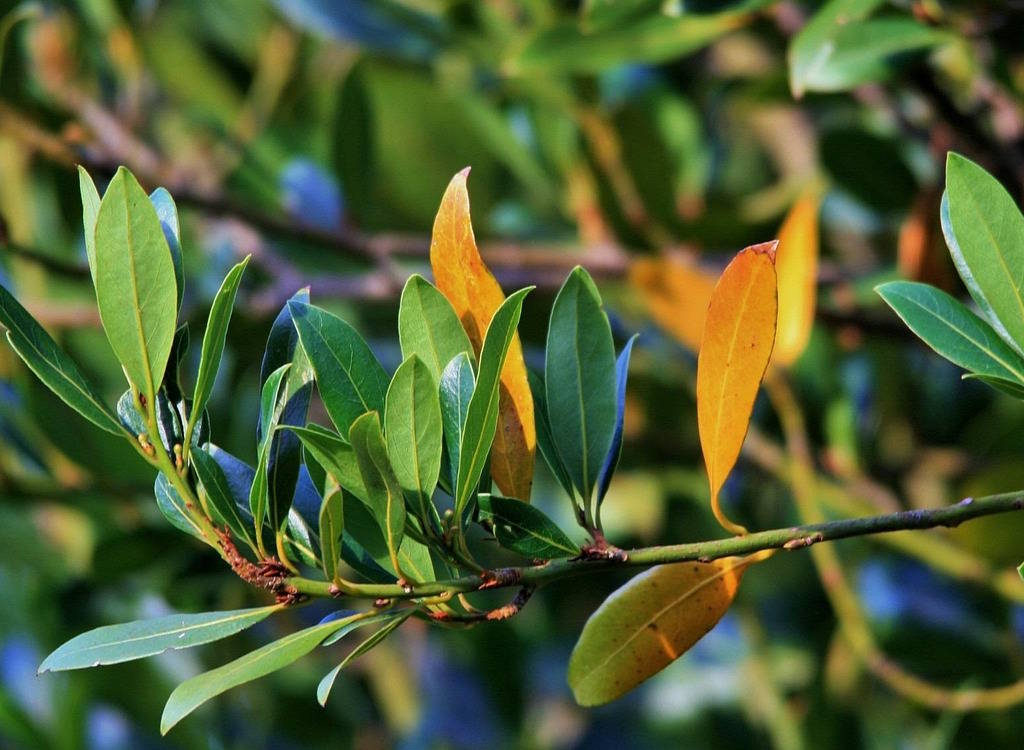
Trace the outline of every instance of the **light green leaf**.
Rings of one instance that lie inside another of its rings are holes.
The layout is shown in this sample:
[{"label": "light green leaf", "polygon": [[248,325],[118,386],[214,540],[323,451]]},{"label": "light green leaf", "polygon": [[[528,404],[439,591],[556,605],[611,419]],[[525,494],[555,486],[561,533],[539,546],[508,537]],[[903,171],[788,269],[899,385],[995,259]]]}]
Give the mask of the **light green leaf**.
[{"label": "light green leaf", "polygon": [[387,449],[381,429],[379,415],[375,412],[369,412],[352,422],[350,436],[362,479],[367,491],[369,506],[384,536],[393,566],[400,577],[406,577],[398,561],[398,555],[404,533],[406,518],[405,504],[401,486],[388,459]]},{"label": "light green leaf", "polygon": [[180,684],[172,693],[165,706],[161,720],[161,733],[165,734],[181,720],[205,702],[230,689],[272,673],[294,662],[314,649],[329,636],[346,625],[352,618],[347,618],[316,625],[296,632],[260,648],[225,665],[194,677]]},{"label": "light green leaf", "polygon": [[402,364],[395,373],[387,393],[384,420],[388,454],[396,476],[405,494],[423,524],[431,523],[434,516],[431,501],[440,473],[442,449],[442,420],[437,382],[428,367],[416,354],[412,354]]},{"label": "light green leaf", "polygon": [[520,317],[524,298],[535,287],[529,287],[511,294],[495,312],[487,329],[481,351],[479,369],[473,394],[468,407],[460,448],[455,491],[455,516],[461,518],[482,475],[496,430],[499,409],[500,377],[508,350],[516,331]]},{"label": "light green leaf", "polygon": [[296,301],[290,301],[289,308],[303,347],[315,371],[317,385],[326,409],[340,434],[347,439],[351,424],[361,415],[369,411],[383,411],[388,376],[358,332],[342,319],[319,308]]},{"label": "light green leaf", "polygon": [[155,208],[132,174],[121,166],[110,184],[101,202],[96,221],[96,293],[101,319],[112,348],[132,384],[152,403],[165,371],[176,328],[177,306],[174,263]]},{"label": "light green leaf", "polygon": [[531,559],[550,559],[570,557],[580,554],[580,549],[555,523],[536,507],[518,500],[495,495],[479,494],[480,521],[489,522],[500,545]]},{"label": "light green leaf", "polygon": [[898,281],[879,285],[876,290],[914,332],[937,353],[959,366],[985,378],[994,378],[1024,384],[1024,359],[1006,344],[989,325],[960,302],[943,291],[922,283]]},{"label": "light green leaf", "polygon": [[170,250],[174,266],[177,295],[177,305],[180,310],[184,292],[184,272],[179,219],[176,205],[170,193],[164,187],[159,187],[150,194],[150,200],[156,210],[158,217]]},{"label": "light green leaf", "polygon": [[360,472],[353,448],[337,434],[318,425],[310,423],[304,427],[287,427],[298,436],[308,456],[318,463],[324,471],[340,486],[359,499],[365,504],[369,505],[369,497]]},{"label": "light green leaf", "polygon": [[211,395],[225,345],[226,336],[234,305],[235,298],[242,276],[251,256],[249,256],[232,268],[226,276],[212,303],[202,344],[200,362],[194,391],[191,422],[204,410]]},{"label": "light green leaf", "polygon": [[7,338],[11,346],[38,378],[69,406],[98,427],[115,435],[125,436],[125,432],[109,409],[81,373],[72,359],[61,350],[45,330],[4,287],[0,284],[0,322],[8,329]]},{"label": "light green leaf", "polygon": [[83,225],[86,253],[91,276],[95,286],[96,274],[96,222],[101,200],[94,182],[86,170],[79,164],[78,171],[83,217]]},{"label": "light green leaf", "polygon": [[439,290],[418,274],[413,274],[407,281],[401,296],[398,320],[398,329],[403,358],[407,359],[415,353],[429,369],[435,381],[439,383],[442,370],[457,354],[465,352],[474,360],[472,345],[450,302]]},{"label": "light green leaf", "polygon": [[528,373],[530,386],[534,401],[537,438],[537,445],[546,463],[554,476],[570,498],[575,498],[575,491],[571,480],[558,454],[552,433],[547,409],[545,384],[542,376],[531,369]]},{"label": "light green leaf", "polygon": [[269,498],[267,466],[272,442],[271,438],[280,415],[281,406],[280,393],[291,364],[284,365],[273,371],[264,384],[261,394],[261,432],[262,438],[258,447],[258,462],[249,497],[250,508],[253,518],[256,536],[259,541],[263,524],[267,514]]},{"label": "light green leaf", "polygon": [[589,503],[600,472],[613,440],[617,415],[615,353],[609,321],[601,306],[601,298],[590,276],[584,269],[577,267],[571,272],[555,300],[549,322],[545,366],[545,388],[549,424],[558,426],[555,448],[570,478],[585,503]]},{"label": "light green leaf", "polygon": [[158,508],[166,520],[174,527],[206,543],[207,541],[198,525],[191,517],[188,509],[183,499],[164,474],[162,473],[157,475],[154,485],[154,493]]},{"label": "light green leaf", "polygon": [[953,152],[947,155],[946,172],[946,189],[941,210],[943,231],[953,260],[971,295],[1002,338],[1020,353],[1024,353],[1024,219],[1014,200],[998,181],[977,164]]},{"label": "light green leaf", "polygon": [[226,525],[235,536],[243,540],[251,549],[256,550],[256,545],[237,507],[226,475],[220,465],[207,451],[208,447],[190,453],[199,481],[206,495],[215,521]]},{"label": "light green leaf", "polygon": [[317,699],[321,706],[325,706],[331,690],[338,675],[350,662],[369,651],[385,639],[411,616],[414,610],[406,609],[394,615],[393,619],[356,647],[330,672],[320,682],[317,689]]},{"label": "light green leaf", "polygon": [[282,608],[282,604],[256,608],[197,614],[178,614],[98,628],[79,635],[62,645],[48,656],[39,667],[39,672],[79,669],[124,662],[158,654],[170,649],[182,649],[223,639],[250,627]]},{"label": "light green leaf", "polygon": [[439,388],[439,398],[442,416],[442,422],[449,467],[451,474],[449,481],[452,488],[456,485],[461,446],[469,406],[475,387],[475,377],[473,366],[467,353],[462,352],[450,361],[442,372]]},{"label": "light green leaf", "polygon": [[343,493],[339,488],[326,495],[320,509],[319,518],[319,532],[321,551],[321,562],[325,577],[329,581],[333,581],[337,573],[337,566],[340,559],[344,525],[343,510]]}]

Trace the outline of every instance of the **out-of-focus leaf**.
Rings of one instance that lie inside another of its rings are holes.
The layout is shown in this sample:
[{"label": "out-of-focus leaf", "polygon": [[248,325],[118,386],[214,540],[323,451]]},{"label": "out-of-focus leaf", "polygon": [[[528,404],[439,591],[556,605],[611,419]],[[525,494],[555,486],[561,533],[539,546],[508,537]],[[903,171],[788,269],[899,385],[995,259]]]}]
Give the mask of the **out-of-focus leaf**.
[{"label": "out-of-focus leaf", "polygon": [[370,48],[396,53],[413,58],[428,58],[434,49],[433,35],[437,32],[435,21],[405,4],[390,1],[348,0],[343,3],[320,0],[274,0],[274,5],[293,23],[314,33],[342,41],[356,43]]},{"label": "out-of-focus leaf", "polygon": [[597,488],[597,500],[599,504],[603,501],[619,461],[621,452],[624,423],[629,363],[633,346],[638,335],[634,335],[627,342],[616,362],[616,417],[611,444],[598,477]]},{"label": "out-of-focus leaf", "polygon": [[[493,455],[496,432],[499,422],[499,408],[501,385],[501,375],[508,353],[515,338],[524,298],[533,288],[529,287],[515,292],[502,303],[495,313],[488,326],[480,356],[480,363],[473,395],[469,402],[459,450],[457,476],[455,487],[455,513],[457,518],[461,518],[480,480],[489,455],[492,454],[492,476],[494,470]],[[517,475],[524,465],[522,461],[507,461],[509,466],[515,465]],[[532,398],[527,395],[530,405],[530,432],[534,433],[533,426]],[[532,473],[532,449],[530,464]],[[503,429],[508,422],[502,422]]]},{"label": "out-of-focus leaf", "polygon": [[347,624],[348,619],[340,619],[300,630],[241,657],[223,666],[196,676],[180,684],[172,693],[165,706],[161,721],[161,733],[165,734],[182,719],[208,700],[232,688],[259,678],[285,667],[310,652],[329,636]]},{"label": "out-of-focus leaf", "polygon": [[543,377],[530,369],[528,376],[534,400],[537,431],[537,444],[544,459],[553,474],[570,498],[575,498],[575,493],[571,478],[563,465],[556,449],[547,411],[546,398],[546,390]]},{"label": "out-of-focus leaf", "polygon": [[546,343],[545,374],[546,401],[549,423],[558,426],[555,447],[562,463],[585,504],[589,504],[604,462],[608,456],[614,436],[616,421],[616,382],[614,345],[609,322],[603,309],[599,292],[589,274],[582,267],[576,267],[569,275],[558,294],[552,307]]},{"label": "out-of-focus leaf", "polygon": [[877,286],[878,293],[916,334],[935,351],[955,364],[976,374],[986,381],[993,378],[1024,386],[1024,359],[1006,344],[988,324],[960,302],[943,291],[922,283],[897,281]]},{"label": "out-of-focus leaf", "polygon": [[408,500],[416,510],[422,523],[431,523],[434,515],[431,499],[439,478],[442,452],[442,420],[437,383],[428,366],[414,353],[396,371],[387,393],[384,420],[388,454],[396,476]]},{"label": "out-of-focus leaf", "polygon": [[570,658],[568,680],[577,702],[585,706],[600,705],[616,699],[661,670],[688,650],[714,626],[730,607],[749,559],[732,557],[706,563],[690,562],[658,566],[635,577],[608,597],[588,620]]},{"label": "out-of-focus leaf", "polygon": [[971,295],[999,334],[1012,347],[1024,355],[1024,283],[1020,271],[1024,266],[1024,219],[1014,200],[998,181],[977,164],[951,151],[946,162],[946,187],[941,214],[944,234],[955,264]]},{"label": "out-of-focus leaf", "polygon": [[174,263],[155,208],[133,175],[121,166],[116,173],[101,202],[96,221],[96,293],[101,318],[111,346],[131,382],[152,403],[163,378],[176,328],[177,304]]},{"label": "out-of-focus leaf", "polygon": [[474,350],[459,319],[447,298],[423,277],[414,273],[407,281],[402,292],[399,309],[398,330],[403,358],[407,359],[412,355],[417,355],[429,369],[436,382],[440,382],[441,373],[450,361],[459,353],[466,352],[475,360]]},{"label": "out-of-focus leaf", "polygon": [[404,576],[398,560],[398,555],[405,529],[406,515],[405,504],[402,488],[389,461],[386,444],[381,429],[379,415],[375,412],[368,412],[353,422],[351,435],[352,445],[369,501],[369,506],[384,535],[392,562],[398,575]]},{"label": "out-of-focus leaf", "polygon": [[337,572],[337,566],[341,556],[341,548],[344,528],[343,505],[343,494],[340,489],[329,493],[325,496],[320,512],[318,528],[321,548],[321,562],[326,580],[333,580]]},{"label": "out-of-focus leaf", "polygon": [[[448,185],[435,218],[430,251],[431,264],[438,288],[450,301],[481,360],[481,373],[484,367],[482,356],[484,335],[505,298],[495,278],[485,265],[477,249],[471,222],[466,169],[455,175]],[[496,484],[506,495],[529,500],[532,483],[536,439],[533,406],[520,340],[513,327],[500,376],[498,415],[499,427],[494,434],[491,455],[491,474]],[[482,378],[478,375],[478,386]]]},{"label": "out-of-focus leaf", "polygon": [[247,523],[240,514],[226,476],[219,463],[203,449],[194,451],[190,454],[199,479],[211,507],[211,511],[215,516],[214,520],[222,524],[226,524],[232,533],[246,542],[251,549],[255,550],[256,546],[249,531]]},{"label": "out-of-focus leaf", "polygon": [[665,258],[639,258],[632,262],[629,273],[629,281],[639,292],[652,318],[678,341],[694,352],[698,352],[703,334],[708,305],[716,280],[713,275],[702,270],[695,263],[669,257]]},{"label": "out-of-focus leaf", "polygon": [[154,492],[157,506],[164,518],[174,527],[206,543],[206,541],[199,527],[189,516],[189,512],[183,499],[164,474],[162,473],[157,476],[154,486]]},{"label": "out-of-focus leaf", "polygon": [[[835,185],[865,205],[884,213],[902,213],[909,208],[917,191],[917,181],[907,162],[903,144],[895,138],[876,134],[857,127],[841,126],[827,129],[822,135],[819,149],[821,161]],[[886,164],[885,170],[877,169],[876,164]]]},{"label": "out-of-focus leaf", "polygon": [[446,449],[451,472],[450,483],[452,488],[456,487],[460,453],[469,405],[475,388],[475,377],[469,354],[463,351],[449,362],[442,373],[439,388],[439,398]]},{"label": "out-of-focus leaf", "polygon": [[223,639],[250,627],[282,608],[282,604],[256,608],[196,614],[179,614],[115,625],[101,627],[82,634],[65,643],[49,655],[39,667],[39,672],[79,669],[124,662],[159,654],[170,649],[183,649]]},{"label": "out-of-focus leaf", "polygon": [[156,210],[159,221],[170,250],[174,267],[178,309],[180,309],[184,291],[184,271],[179,219],[176,205],[170,193],[164,188],[159,187],[150,194],[150,200]]},{"label": "out-of-focus leaf", "polygon": [[826,92],[847,90],[861,84],[886,79],[891,69],[891,60],[894,56],[926,49],[950,39],[947,33],[921,24],[909,18],[886,18],[865,20],[884,0],[832,0],[821,8],[792,41],[789,53],[790,85],[794,96],[799,97],[806,91]]},{"label": "out-of-focus leaf", "polygon": [[791,208],[779,231],[779,243],[775,261],[778,284],[778,322],[772,361],[783,366],[790,366],[800,357],[808,343],[813,325],[817,298],[818,238],[818,217],[820,198],[817,191],[804,193]]},{"label": "out-of-focus leaf", "polygon": [[0,285],[0,321],[7,329],[7,339],[14,350],[43,383],[69,406],[98,427],[115,435],[123,436],[124,432],[117,420],[79,370],[73,360],[58,347],[56,343],[43,328],[14,297],[7,289]]},{"label": "out-of-focus leaf", "polygon": [[388,381],[386,373],[358,332],[342,319],[315,306],[293,301],[289,306],[300,340],[316,374],[316,383],[327,411],[342,437],[348,437],[350,426],[359,416],[369,411],[383,411]]},{"label": "out-of-focus leaf", "polygon": [[723,527],[734,533],[745,533],[744,529],[728,520],[719,508],[719,492],[738,457],[747,432],[756,395],[771,355],[776,330],[777,296],[774,257],[776,242],[750,246],[739,253],[725,269],[712,295],[698,361],[696,390],[699,435],[709,479],[712,511]]},{"label": "out-of-focus leaf", "polygon": [[357,646],[333,669],[322,679],[317,688],[317,699],[321,706],[325,705],[338,674],[353,660],[366,653],[384,640],[410,617],[414,610],[406,609],[394,613],[390,621]]},{"label": "out-of-focus leaf", "polygon": [[503,546],[531,559],[551,559],[569,557],[579,554],[580,549],[553,521],[537,508],[519,501],[495,495],[482,494],[478,496],[481,520],[491,524],[496,540]]},{"label": "out-of-focus leaf", "polygon": [[727,33],[745,25],[752,18],[749,12],[724,11],[720,13],[704,15],[684,14],[677,16],[651,14],[592,33],[584,33],[576,21],[565,22],[541,32],[514,58],[508,62],[508,68],[517,73],[549,75],[555,73],[596,73],[623,63],[659,63],[687,55],[700,49]]},{"label": "out-of-focus leaf", "polygon": [[338,230],[341,226],[343,219],[343,199],[336,181],[317,164],[309,159],[300,158],[289,161],[285,166],[280,177],[280,184],[283,202],[288,212],[296,222],[328,231]]}]

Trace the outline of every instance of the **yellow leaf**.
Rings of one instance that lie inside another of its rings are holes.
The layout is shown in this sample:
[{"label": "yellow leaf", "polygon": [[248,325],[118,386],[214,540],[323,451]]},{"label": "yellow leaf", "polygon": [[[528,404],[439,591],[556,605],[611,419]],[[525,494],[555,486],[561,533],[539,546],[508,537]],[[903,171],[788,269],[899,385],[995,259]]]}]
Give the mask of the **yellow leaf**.
[{"label": "yellow leaf", "polygon": [[816,302],[818,257],[819,253],[818,224],[820,197],[816,189],[803,194],[792,207],[780,229],[775,263],[778,282],[778,320],[773,362],[783,366],[790,366],[801,356],[809,340],[814,318]]},{"label": "yellow leaf", "polygon": [[731,605],[745,569],[759,558],[728,557],[708,563],[689,562],[657,566],[635,577],[608,597],[588,620],[570,658],[568,680],[577,702],[585,706],[599,705],[616,699],[661,670],[689,649],[719,621]]},{"label": "yellow leaf", "polygon": [[[484,263],[477,248],[471,223],[469,198],[466,183],[469,171],[468,167],[453,177],[442,199],[434,224],[430,252],[430,259],[436,285],[452,304],[479,356],[486,330],[494,313],[506,298],[497,281]],[[518,333],[510,345],[501,378],[498,427],[492,448],[490,469],[493,480],[506,496],[529,500],[532,485],[536,440],[533,403]]]},{"label": "yellow leaf", "polygon": [[674,258],[640,258],[632,263],[629,274],[629,281],[638,291],[654,321],[680,342],[695,352],[699,350],[709,301],[715,285],[715,277],[699,268],[696,263]]},{"label": "yellow leaf", "polygon": [[738,457],[747,431],[758,388],[772,354],[777,318],[777,290],[774,258],[777,241],[750,246],[740,252],[725,269],[715,288],[710,301],[698,363],[696,390],[699,435],[709,478],[712,511],[721,525],[734,534],[746,534],[746,529],[725,517],[719,506],[719,492]]}]

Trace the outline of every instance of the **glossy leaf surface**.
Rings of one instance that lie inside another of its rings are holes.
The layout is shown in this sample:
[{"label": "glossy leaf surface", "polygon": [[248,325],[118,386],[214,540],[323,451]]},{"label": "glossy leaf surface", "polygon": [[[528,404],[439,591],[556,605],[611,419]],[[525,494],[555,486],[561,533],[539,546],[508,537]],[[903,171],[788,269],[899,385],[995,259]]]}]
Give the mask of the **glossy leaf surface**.
[{"label": "glossy leaf surface", "polygon": [[616,408],[614,428],[611,444],[598,476],[597,491],[597,497],[598,503],[602,502],[608,490],[613,475],[618,464],[621,453],[624,426],[628,372],[633,346],[638,336],[634,335],[627,342],[616,362]]},{"label": "glossy leaf surface", "polygon": [[552,520],[537,508],[519,501],[495,495],[482,494],[478,497],[481,521],[491,524],[495,537],[501,545],[531,559],[550,559],[570,557],[579,554],[580,549]]},{"label": "glossy leaf surface", "polygon": [[466,352],[475,359],[474,349],[452,305],[440,291],[419,274],[413,274],[406,283],[401,296],[399,310],[398,333],[404,360],[415,354],[427,366],[436,383],[447,364],[459,353]]}]

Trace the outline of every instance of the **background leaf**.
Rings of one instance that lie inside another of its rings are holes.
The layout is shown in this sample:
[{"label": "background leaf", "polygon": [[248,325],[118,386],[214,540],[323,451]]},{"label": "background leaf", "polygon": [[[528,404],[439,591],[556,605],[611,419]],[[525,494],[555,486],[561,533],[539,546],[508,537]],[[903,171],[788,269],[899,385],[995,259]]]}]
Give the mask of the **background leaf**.
[{"label": "background leaf", "polygon": [[783,366],[789,366],[797,361],[807,346],[813,326],[817,299],[818,259],[819,248],[818,233],[818,216],[821,200],[816,190],[812,189],[801,196],[791,208],[778,232],[779,243],[775,260],[778,288],[778,322],[772,361]]},{"label": "background leaf", "polygon": [[713,275],[703,270],[693,261],[687,261],[669,256],[664,258],[638,258],[632,262],[629,272],[629,282],[639,293],[651,317],[677,340],[693,352],[699,351],[704,329],[708,306],[716,281]]}]

